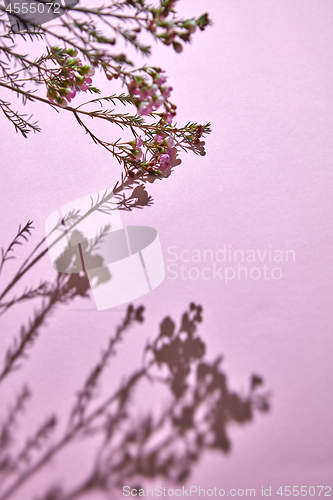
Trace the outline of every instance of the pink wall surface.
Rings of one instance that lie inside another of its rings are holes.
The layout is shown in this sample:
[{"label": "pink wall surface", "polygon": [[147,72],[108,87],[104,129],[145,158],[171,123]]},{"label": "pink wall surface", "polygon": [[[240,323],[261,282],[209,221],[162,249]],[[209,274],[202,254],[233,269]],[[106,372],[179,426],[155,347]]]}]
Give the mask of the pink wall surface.
[{"label": "pink wall surface", "polygon": [[[270,391],[270,412],[262,414],[255,412],[253,420],[243,425],[230,424],[227,431],[232,445],[229,454],[206,451],[184,484],[212,488],[256,488],[256,496],[261,496],[261,487],[272,487],[273,499],[279,487],[332,485],[333,469],[332,440],[332,148],[333,117],[332,72],[333,44],[333,4],[328,0],[206,0],[181,0],[179,12],[192,15],[208,11],[215,26],[195,35],[193,43],[179,55],[165,47],[154,46],[151,63],[162,64],[173,88],[173,101],[178,104],[177,120],[180,125],[190,120],[212,124],[212,133],[205,139],[206,156],[182,153],[182,162],[169,177],[146,187],[155,200],[151,207],[120,213],[124,224],[152,226],[158,230],[166,266],[166,279],[157,289],[133,303],[145,306],[145,322],[131,331],[122,344],[119,355],[110,364],[110,385],[141,364],[141,354],[148,338],[153,339],[164,316],[171,316],[177,323],[191,301],[203,305],[203,321],[197,331],[207,348],[207,359],[213,361],[220,352],[224,356],[222,367],[231,389],[246,396],[251,373],[260,374],[266,382],[261,391]],[[1,115],[1,245],[7,245],[19,224],[31,219],[35,222],[34,243],[44,234],[45,219],[53,210],[79,197],[114,186],[122,170],[114,159],[85,136],[68,112],[57,113],[38,105],[28,107],[39,117],[43,131],[25,140],[17,135]],[[76,299],[70,304],[58,306],[40,331],[40,336],[24,365],[0,387],[4,410],[25,381],[33,390],[33,398],[25,414],[19,433],[34,429],[55,409],[61,419],[126,309],[126,305],[98,312],[92,299]],[[37,498],[52,481],[72,485],[88,467],[95,444],[73,446],[12,498],[19,499]],[[196,252],[230,250],[256,251],[256,262],[242,262],[247,271],[237,275],[237,263],[214,262],[217,268],[229,267],[228,282],[213,273],[213,262],[184,262]],[[5,349],[33,309],[29,303],[2,317],[1,353]],[[27,278],[26,285],[55,277],[55,273],[47,256]],[[156,389],[142,390],[135,403],[139,413],[153,407]],[[280,250],[283,262],[268,262],[269,251]],[[251,268],[262,268],[265,262],[270,269],[266,278],[258,273]],[[104,94],[113,92],[102,79],[100,85]],[[102,492],[84,496],[88,499],[103,499]],[[144,484],[168,485],[157,478]],[[120,137],[118,130],[110,129],[110,137]],[[19,248],[17,256],[24,257],[24,249]],[[182,279],[180,265],[185,266]]]}]

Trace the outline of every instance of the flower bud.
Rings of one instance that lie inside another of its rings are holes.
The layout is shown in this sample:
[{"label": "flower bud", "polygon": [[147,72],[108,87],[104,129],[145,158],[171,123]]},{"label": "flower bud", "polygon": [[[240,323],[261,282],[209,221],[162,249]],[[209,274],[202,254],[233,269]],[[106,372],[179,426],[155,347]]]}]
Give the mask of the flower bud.
[{"label": "flower bud", "polygon": [[66,107],[67,105],[67,104],[66,100],[61,97],[58,97],[57,95],[56,99],[57,103],[62,107]]},{"label": "flower bud", "polygon": [[69,88],[68,90],[65,88],[59,88],[58,91],[59,95],[63,97],[65,97],[69,91]]},{"label": "flower bud", "polygon": [[80,75],[87,75],[91,68],[92,67],[88,64],[81,66],[77,69],[77,70]]},{"label": "flower bud", "polygon": [[161,27],[163,27],[168,29],[172,29],[175,25],[172,20],[168,19],[166,19],[162,21],[157,24]]},{"label": "flower bud", "polygon": [[189,31],[189,33],[194,33],[196,30],[197,25],[195,21],[193,20],[190,20],[186,21],[181,25]]},{"label": "flower bud", "polygon": [[53,89],[49,87],[47,90],[47,97],[55,98],[57,94],[57,92]]},{"label": "flower bud", "polygon": [[80,85],[84,83],[85,79],[85,77],[83,76],[76,76],[76,78],[75,78],[78,85]]},{"label": "flower bud", "polygon": [[179,43],[175,41],[173,42],[173,46],[174,50],[178,53],[181,53],[183,49],[182,45]]},{"label": "flower bud", "polygon": [[142,151],[140,148],[133,151],[134,160],[139,161],[142,156]]},{"label": "flower bud", "polygon": [[67,58],[66,63],[67,66],[76,66],[78,63],[78,59],[72,57],[68,57],[70,58]]},{"label": "flower bud", "polygon": [[56,91],[50,88],[48,88],[46,96],[47,97],[49,101],[53,102],[55,99],[57,95]]},{"label": "flower bud", "polygon": [[67,49],[66,52],[69,55],[73,57],[75,57],[78,53],[77,49],[73,47],[71,47]]},{"label": "flower bud", "polygon": [[209,13],[205,13],[197,20],[197,24],[202,32],[205,28],[207,26],[212,23],[211,22],[209,19],[208,14]]},{"label": "flower bud", "polygon": [[190,42],[190,34],[191,36],[190,32],[186,31],[187,32],[177,32],[177,35],[185,42]]}]

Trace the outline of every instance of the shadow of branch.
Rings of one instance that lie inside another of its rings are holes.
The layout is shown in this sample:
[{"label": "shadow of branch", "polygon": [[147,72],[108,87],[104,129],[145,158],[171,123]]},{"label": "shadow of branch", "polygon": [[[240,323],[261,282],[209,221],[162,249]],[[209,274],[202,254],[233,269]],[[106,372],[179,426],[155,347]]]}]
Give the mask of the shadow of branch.
[{"label": "shadow of branch", "polygon": [[[68,423],[63,436],[55,444],[49,445],[49,438],[57,421],[56,417],[42,425],[39,432],[27,441],[28,445],[15,457],[10,457],[11,427],[8,423],[0,436],[6,434],[7,438],[2,440],[0,473],[5,479],[6,487],[0,495],[1,500],[8,499],[47,465],[57,455],[71,443],[99,436],[101,444],[93,460],[91,471],[75,488],[67,491],[59,485],[53,486],[37,500],[72,500],[96,490],[108,495],[128,485],[139,490],[144,487],[144,481],[159,478],[178,483],[183,482],[190,474],[194,466],[207,450],[218,450],[222,453],[228,453],[232,447],[227,427],[232,423],[242,425],[253,420],[255,410],[267,412],[269,408],[269,394],[257,393],[264,381],[259,375],[252,375],[247,396],[241,396],[228,388],[228,375],[221,369],[222,355],[210,363],[205,359],[206,345],[197,332],[199,325],[202,321],[202,307],[192,303],[183,314],[178,328],[170,317],[164,318],[160,325],[159,334],[144,350],[142,367],[130,374],[117,390],[96,405],[97,389],[102,382],[102,376],[111,358],[116,355],[118,346],[131,325],[143,322],[143,307],[128,306],[126,315],[85,381],[68,416]],[[168,405],[157,414],[150,409],[144,416],[138,416],[132,399],[142,383],[159,384],[168,395]],[[39,457],[29,460],[30,452],[38,447]],[[20,413],[22,404],[18,403],[13,413]]]}]

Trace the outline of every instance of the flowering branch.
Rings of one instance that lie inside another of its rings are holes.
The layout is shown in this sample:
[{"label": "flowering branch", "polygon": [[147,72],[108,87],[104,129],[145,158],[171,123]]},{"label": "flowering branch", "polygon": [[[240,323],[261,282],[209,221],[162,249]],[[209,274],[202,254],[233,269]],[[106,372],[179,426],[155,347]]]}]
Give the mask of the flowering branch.
[{"label": "flowering branch", "polygon": [[[130,176],[147,174],[160,176],[170,163],[170,148],[179,146],[186,151],[190,149],[197,153],[200,138],[211,131],[209,124],[203,126],[190,122],[182,128],[173,124],[177,106],[169,100],[173,88],[167,84],[167,77],[161,68],[146,66],[136,68],[133,62],[126,54],[111,52],[121,38],[136,50],[149,57],[152,48],[139,40],[140,33],[147,32],[156,40],[181,52],[183,43],[189,43],[196,29],[204,30],[211,23],[207,14],[191,19],[179,19],[175,8],[176,0],[161,0],[158,7],[149,6],[145,0],[125,0],[96,8],[76,7],[63,13],[57,25],[40,26],[32,21],[27,22],[20,14],[11,13],[24,31],[15,33],[10,27],[5,7],[0,5],[0,86],[22,97],[24,103],[38,101],[51,106],[58,111],[63,108],[72,113],[76,120],[95,143],[100,145],[113,155]],[[93,85],[93,76],[98,69],[110,82],[118,79],[127,92],[92,99],[76,107],[68,106],[80,92],[99,94],[100,90]],[[104,120],[123,129],[128,129],[133,135],[133,141],[123,142],[119,139],[114,142],[105,141],[95,135],[83,120],[85,116]],[[17,131],[27,138],[29,131],[40,132],[37,123],[11,109],[10,102],[0,100],[0,107]],[[15,50],[15,41],[18,36],[46,45],[46,52],[32,62],[28,56]],[[104,108],[108,103],[134,107],[135,113],[116,113],[114,109]],[[45,88],[46,99],[37,93],[40,88]],[[98,105],[99,109],[86,111],[88,105]]]}]

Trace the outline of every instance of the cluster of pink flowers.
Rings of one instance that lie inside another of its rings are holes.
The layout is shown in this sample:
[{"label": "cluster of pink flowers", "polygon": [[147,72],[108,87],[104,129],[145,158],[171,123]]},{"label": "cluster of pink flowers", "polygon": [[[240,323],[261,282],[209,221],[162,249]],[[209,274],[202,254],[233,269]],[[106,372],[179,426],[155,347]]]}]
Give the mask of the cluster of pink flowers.
[{"label": "cluster of pink flowers", "polygon": [[150,83],[140,77],[134,77],[128,85],[129,92],[135,99],[137,110],[140,115],[148,115],[157,109],[162,105],[164,105],[166,111],[164,115],[164,118],[167,123],[171,124],[173,117],[176,113],[175,110],[175,106],[169,106],[167,102],[173,89],[171,86],[166,85],[167,76],[163,75],[164,69],[152,75],[152,82]]},{"label": "cluster of pink flowers", "polygon": [[[150,139],[146,144],[148,150],[152,150],[152,156],[150,161],[143,159],[144,153],[143,151],[144,141],[141,136],[137,136],[130,144],[132,148],[131,159],[138,163],[150,173],[155,174],[166,169],[170,164],[172,156],[173,150],[175,147],[175,139],[170,135],[163,135],[155,134],[151,143]],[[196,144],[200,142],[200,139],[203,133],[204,128],[201,124],[197,124],[195,129],[194,142]],[[131,177],[135,175],[134,171],[130,171],[129,174]]]},{"label": "cluster of pink flowers", "polygon": [[71,48],[63,50],[56,46],[52,46],[51,49],[51,58],[54,58],[61,66],[61,70],[56,79],[50,80],[47,87],[47,97],[50,102],[55,102],[64,107],[76,96],[77,92],[84,91],[85,93],[92,82],[91,76],[93,76],[95,72],[94,68],[88,64],[83,65],[81,60],[76,57],[78,53],[75,48]]},{"label": "cluster of pink flowers", "polygon": [[168,167],[171,159],[172,149],[173,147],[174,149],[175,143],[173,137],[169,136],[164,139],[163,138],[163,137],[159,135],[155,135],[154,140],[159,144],[163,144],[163,142],[165,143],[166,147],[165,151],[160,155],[158,159],[159,165],[161,169],[164,169]]},{"label": "cluster of pink flowers", "polygon": [[[152,158],[149,162],[145,163],[145,167],[149,173],[156,173],[156,169],[159,170],[164,170],[169,166],[171,159],[172,154],[172,150],[175,146],[175,142],[172,136],[165,137],[156,134],[153,139],[153,144],[151,144],[156,148],[156,152]],[[143,156],[143,152],[142,147],[144,145],[144,141],[142,140],[141,136],[137,136],[131,143],[132,149],[133,147],[131,158],[137,162],[141,160]]]}]

